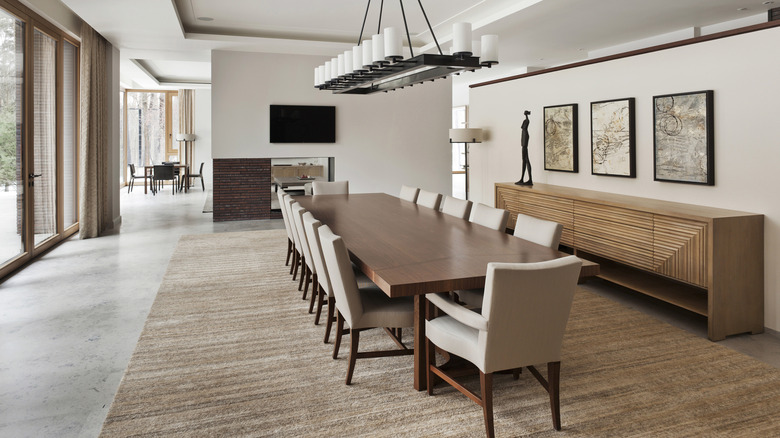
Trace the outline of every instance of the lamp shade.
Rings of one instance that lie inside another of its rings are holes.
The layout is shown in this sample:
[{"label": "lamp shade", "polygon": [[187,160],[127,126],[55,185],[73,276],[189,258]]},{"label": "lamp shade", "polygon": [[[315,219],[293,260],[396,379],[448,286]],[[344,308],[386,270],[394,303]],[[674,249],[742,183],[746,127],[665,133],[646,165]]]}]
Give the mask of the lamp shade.
[{"label": "lamp shade", "polygon": [[452,51],[453,55],[462,54],[469,56],[472,54],[472,29],[470,23],[459,22],[461,23],[454,23],[453,28]]},{"label": "lamp shade", "polygon": [[191,133],[180,133],[176,135],[176,140],[179,141],[193,141],[196,139],[196,135]]},{"label": "lamp shade", "polygon": [[483,130],[478,128],[459,128],[455,129],[450,129],[449,132],[450,143],[481,143],[483,138]]},{"label": "lamp shade", "polygon": [[483,35],[481,38],[481,55],[482,55],[480,60],[482,64],[498,64],[498,35]]}]

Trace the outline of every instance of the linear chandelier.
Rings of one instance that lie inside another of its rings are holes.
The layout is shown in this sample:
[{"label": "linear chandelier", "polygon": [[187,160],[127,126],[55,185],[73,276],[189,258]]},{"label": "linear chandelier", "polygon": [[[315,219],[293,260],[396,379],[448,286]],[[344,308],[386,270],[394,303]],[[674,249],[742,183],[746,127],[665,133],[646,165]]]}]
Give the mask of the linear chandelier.
[{"label": "linear chandelier", "polygon": [[420,0],[418,2],[439,53],[414,55],[404,9],[403,0],[399,1],[411,57],[404,59],[402,54],[403,44],[402,35],[397,27],[388,27],[380,32],[383,6],[384,0],[380,4],[380,11],[376,34],[361,42],[371,2],[367,6],[357,45],[314,69],[314,84],[316,88],[344,94],[368,94],[378,92],[384,92],[442,78],[465,71],[472,71],[498,63],[498,35],[484,35],[481,39],[481,57],[472,56],[471,23],[454,23],[453,29],[452,55],[444,55]]}]

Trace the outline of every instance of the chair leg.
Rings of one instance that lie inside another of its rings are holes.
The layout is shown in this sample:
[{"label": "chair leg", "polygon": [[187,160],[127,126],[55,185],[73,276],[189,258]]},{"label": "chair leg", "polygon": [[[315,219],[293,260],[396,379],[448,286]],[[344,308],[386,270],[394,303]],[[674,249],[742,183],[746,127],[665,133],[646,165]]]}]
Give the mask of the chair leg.
[{"label": "chair leg", "polygon": [[560,409],[559,391],[560,379],[560,362],[550,362],[548,365],[548,390],[550,398],[551,411],[554,429],[559,431],[561,430]]},{"label": "chair leg", "polygon": [[293,275],[294,269],[296,265],[297,255],[297,250],[293,241],[292,261],[292,263],[290,267],[290,275]]},{"label": "chair leg", "polygon": [[324,301],[324,291],[321,285],[316,289],[318,290],[317,297],[317,308],[315,316],[315,325],[319,325],[323,305]]},{"label": "chair leg", "polygon": [[[304,300],[306,299],[309,286],[312,281],[312,273],[311,269],[307,266],[306,265],[305,272],[305,280],[303,293],[302,298]],[[313,312],[308,312],[311,313]]]},{"label": "chair leg", "polygon": [[335,299],[332,297],[328,297],[327,302],[327,314],[326,327],[324,339],[324,343],[328,343],[334,317],[335,303]]},{"label": "chair leg", "polygon": [[203,177],[201,176],[200,178],[202,186],[202,190],[205,191],[205,183]]},{"label": "chair leg", "polygon": [[342,316],[341,316],[340,312],[336,311],[337,326],[336,329],[336,338],[334,344],[334,348],[332,358],[337,359],[343,332],[344,321]]},{"label": "chair leg", "polygon": [[[299,258],[301,266],[300,270],[301,274],[299,281],[298,290],[301,291],[303,290],[303,285],[306,275],[306,270],[307,270],[305,262],[305,258],[303,254],[299,254]],[[302,299],[305,299],[305,291]]]},{"label": "chair leg", "polygon": [[487,438],[493,438],[495,435],[494,431],[493,416],[492,387],[492,381],[493,373],[488,373],[486,374],[480,371],[480,381],[483,412],[486,428]]},{"label": "chair leg", "polygon": [[308,309],[309,314],[314,313],[313,308],[314,310],[315,298],[319,296],[318,287],[318,279],[316,273],[312,273],[311,276],[312,292],[310,297],[309,310]]},{"label": "chair leg", "polygon": [[300,253],[296,251],[294,255],[293,269],[292,273],[293,277],[292,276],[293,281],[295,281],[297,276],[299,266],[301,263],[301,257]]},{"label": "chair leg", "polygon": [[435,346],[431,341],[426,338],[426,370],[427,392],[429,396],[433,395],[434,379],[434,374],[432,371],[432,366],[435,366]]},{"label": "chair leg", "polygon": [[289,266],[290,261],[290,257],[292,253],[293,249],[293,242],[288,237],[288,246],[286,259],[285,264],[285,266]]},{"label": "chair leg", "polygon": [[357,357],[359,341],[359,330],[352,329],[350,332],[350,348],[348,368],[345,384],[350,386],[352,378]]}]

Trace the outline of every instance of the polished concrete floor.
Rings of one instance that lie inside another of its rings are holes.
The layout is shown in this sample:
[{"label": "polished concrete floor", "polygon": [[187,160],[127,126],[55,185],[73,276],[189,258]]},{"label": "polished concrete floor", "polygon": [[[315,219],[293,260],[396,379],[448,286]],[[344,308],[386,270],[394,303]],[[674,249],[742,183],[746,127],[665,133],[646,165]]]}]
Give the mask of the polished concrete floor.
[{"label": "polished concrete floor", "polygon": [[[281,220],[212,223],[212,214],[201,213],[207,194],[197,189],[185,194],[172,195],[170,191],[162,191],[156,197],[137,189],[131,194],[123,192],[121,198],[122,225],[119,230],[105,237],[85,240],[70,239],[0,285],[0,437],[93,437],[97,436],[141,331],[172,253],[180,235],[283,228]],[[622,302],[704,337],[706,333],[706,323],[703,319],[599,280],[593,280],[582,287]],[[735,336],[719,343],[757,358],[780,368],[780,337],[775,331],[755,336]]]}]

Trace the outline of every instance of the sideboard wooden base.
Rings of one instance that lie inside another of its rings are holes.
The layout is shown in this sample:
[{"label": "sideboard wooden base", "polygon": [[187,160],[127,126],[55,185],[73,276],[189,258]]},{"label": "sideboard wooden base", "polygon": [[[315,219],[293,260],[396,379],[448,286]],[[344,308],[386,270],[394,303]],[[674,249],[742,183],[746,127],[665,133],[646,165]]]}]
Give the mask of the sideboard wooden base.
[{"label": "sideboard wooden base", "polygon": [[510,211],[509,227],[513,227],[518,213],[554,221],[565,225],[560,243],[582,258],[597,263],[600,268],[599,277],[706,317],[708,322],[708,338],[717,341],[734,334],[763,332],[764,302],[764,216],[757,214],[542,184],[531,186],[518,186],[512,183],[496,183],[495,188],[495,206]]}]

